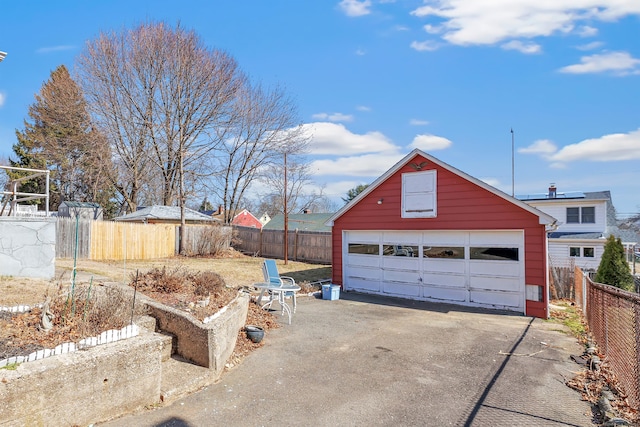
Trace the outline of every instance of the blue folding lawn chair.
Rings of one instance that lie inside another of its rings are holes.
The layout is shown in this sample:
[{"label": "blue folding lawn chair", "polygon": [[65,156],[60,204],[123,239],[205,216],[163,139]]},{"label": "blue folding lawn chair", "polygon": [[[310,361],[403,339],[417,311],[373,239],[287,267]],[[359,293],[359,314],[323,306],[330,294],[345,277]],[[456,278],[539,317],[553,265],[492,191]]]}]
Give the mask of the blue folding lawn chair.
[{"label": "blue folding lawn chair", "polygon": [[[279,273],[275,260],[271,259],[266,259],[263,263],[262,269],[265,283],[269,284],[268,291],[270,295],[270,299],[263,307],[271,306],[272,303],[276,298],[282,306],[282,315],[286,311],[289,315],[289,323],[291,323],[291,314],[296,312],[297,303],[296,294],[301,288],[297,285],[292,277],[282,276]],[[285,300],[286,297],[291,297],[293,302],[293,309],[292,312]]]}]

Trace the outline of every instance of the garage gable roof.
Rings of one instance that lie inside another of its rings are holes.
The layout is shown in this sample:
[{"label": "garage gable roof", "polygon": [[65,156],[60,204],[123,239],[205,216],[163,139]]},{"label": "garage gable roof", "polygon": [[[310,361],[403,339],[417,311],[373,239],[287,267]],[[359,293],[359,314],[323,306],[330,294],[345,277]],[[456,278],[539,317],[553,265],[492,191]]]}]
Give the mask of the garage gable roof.
[{"label": "garage gable roof", "polygon": [[537,216],[540,224],[549,225],[554,225],[557,221],[555,218],[501,191],[482,181],[459,170],[419,149],[415,149],[411,152],[378,178],[357,196],[330,217],[325,224],[329,226],[333,226],[335,220],[339,218],[350,209],[358,203],[376,188],[410,162],[415,156],[421,156],[433,163],[466,180],[471,182],[505,200]]}]

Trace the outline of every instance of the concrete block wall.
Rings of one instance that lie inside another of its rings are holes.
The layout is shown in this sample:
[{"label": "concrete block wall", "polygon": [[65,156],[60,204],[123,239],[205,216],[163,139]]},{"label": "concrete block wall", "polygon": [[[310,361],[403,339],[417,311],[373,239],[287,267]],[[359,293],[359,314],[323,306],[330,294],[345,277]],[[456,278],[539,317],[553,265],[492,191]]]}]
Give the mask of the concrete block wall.
[{"label": "concrete block wall", "polygon": [[54,218],[0,217],[0,275],[9,276],[52,279],[55,274],[56,223]]}]

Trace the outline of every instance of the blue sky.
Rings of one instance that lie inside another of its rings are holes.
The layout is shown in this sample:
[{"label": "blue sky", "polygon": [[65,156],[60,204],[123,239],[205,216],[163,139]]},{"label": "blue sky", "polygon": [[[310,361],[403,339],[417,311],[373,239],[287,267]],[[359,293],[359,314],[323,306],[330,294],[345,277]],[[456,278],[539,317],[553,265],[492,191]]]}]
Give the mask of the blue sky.
[{"label": "blue sky", "polygon": [[419,148],[449,164],[511,194],[511,127],[515,143],[515,194],[543,193],[553,181],[560,191],[610,191],[619,214],[640,212],[640,0],[326,0],[162,1],[57,1],[6,2],[2,7],[0,50],[9,53],[0,66],[0,158],[11,156],[15,129],[21,129],[30,104],[52,70],[63,63],[71,69],[85,42],[102,31],[123,29],[145,21],[164,21],[195,30],[209,46],[229,51],[252,80],[268,84],[283,84],[298,106],[302,120],[312,133],[311,157],[315,183],[337,200],[357,184],[371,182],[414,148]]}]

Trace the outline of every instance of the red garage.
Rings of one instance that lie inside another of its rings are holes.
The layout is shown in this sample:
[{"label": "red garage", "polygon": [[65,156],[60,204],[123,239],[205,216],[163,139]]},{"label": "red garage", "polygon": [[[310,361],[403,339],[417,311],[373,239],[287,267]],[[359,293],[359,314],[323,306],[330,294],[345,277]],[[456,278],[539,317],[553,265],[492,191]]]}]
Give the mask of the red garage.
[{"label": "red garage", "polygon": [[328,224],[332,226],[333,283],[342,285],[343,289],[415,299],[516,311],[531,316],[548,318],[547,231],[556,227],[554,218],[419,150],[414,150],[329,219]]}]

